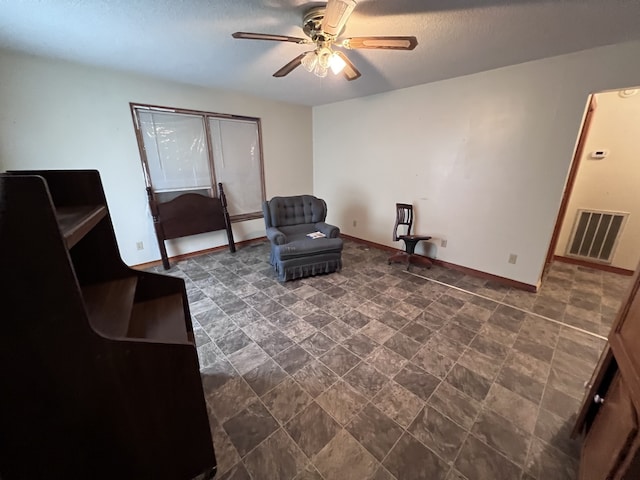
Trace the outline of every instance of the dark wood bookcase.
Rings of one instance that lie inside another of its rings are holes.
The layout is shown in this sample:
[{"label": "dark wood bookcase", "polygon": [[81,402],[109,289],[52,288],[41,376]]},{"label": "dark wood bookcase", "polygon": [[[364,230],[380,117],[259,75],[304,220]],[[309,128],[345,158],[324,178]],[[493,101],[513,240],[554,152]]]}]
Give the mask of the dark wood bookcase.
[{"label": "dark wood bookcase", "polygon": [[4,480],[31,478],[188,479],[203,473],[213,475],[216,464],[184,283],[182,279],[130,269],[121,259],[98,171],[44,171],[14,171],[0,174],[0,269],[3,278],[0,311],[0,477]]}]

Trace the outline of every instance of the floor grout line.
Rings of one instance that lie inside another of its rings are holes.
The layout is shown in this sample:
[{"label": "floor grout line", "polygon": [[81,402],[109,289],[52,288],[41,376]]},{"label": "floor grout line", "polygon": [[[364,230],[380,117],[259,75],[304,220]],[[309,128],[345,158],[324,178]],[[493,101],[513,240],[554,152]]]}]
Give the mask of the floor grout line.
[{"label": "floor grout line", "polygon": [[551,318],[523,308],[473,292],[464,289],[454,285],[449,284],[412,272],[404,271],[407,273],[414,276],[451,288],[497,303],[504,306],[510,307],[528,314],[533,315],[542,319],[577,331],[586,334],[606,341],[607,337],[588,331],[583,329]]}]

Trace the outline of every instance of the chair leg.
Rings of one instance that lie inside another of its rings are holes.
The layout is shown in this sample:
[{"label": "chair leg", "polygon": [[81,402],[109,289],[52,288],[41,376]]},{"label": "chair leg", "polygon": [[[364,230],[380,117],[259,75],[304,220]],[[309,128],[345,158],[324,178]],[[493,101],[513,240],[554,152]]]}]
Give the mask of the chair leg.
[{"label": "chair leg", "polygon": [[393,262],[400,263],[405,263],[407,266],[407,271],[409,271],[411,264],[423,266],[429,269],[431,268],[432,264],[431,260],[427,257],[420,256],[414,253],[416,245],[420,241],[406,240],[405,238],[405,243],[406,251],[398,252],[388,258],[388,266]]},{"label": "chair leg", "polygon": [[421,240],[415,239],[408,239],[404,238],[405,246],[405,250],[407,254],[411,256],[414,255],[415,250],[416,246]]},{"label": "chair leg", "polygon": [[392,263],[403,263],[407,264],[407,268],[409,266],[410,262],[410,255],[405,252],[399,252],[395,254],[388,258],[388,266]]},{"label": "chair leg", "polygon": [[408,262],[407,270],[409,270],[409,265],[413,264],[425,267],[428,269],[430,269],[432,265],[432,261],[427,257],[425,257],[415,254],[411,254],[413,255],[409,255]]}]

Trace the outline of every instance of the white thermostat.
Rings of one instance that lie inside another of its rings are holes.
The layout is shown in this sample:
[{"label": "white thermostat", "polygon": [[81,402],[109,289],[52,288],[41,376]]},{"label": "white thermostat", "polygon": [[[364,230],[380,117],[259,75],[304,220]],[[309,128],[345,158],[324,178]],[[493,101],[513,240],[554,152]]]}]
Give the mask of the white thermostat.
[{"label": "white thermostat", "polygon": [[609,153],[608,150],[596,150],[591,153],[590,156],[593,159],[604,159],[608,154]]}]

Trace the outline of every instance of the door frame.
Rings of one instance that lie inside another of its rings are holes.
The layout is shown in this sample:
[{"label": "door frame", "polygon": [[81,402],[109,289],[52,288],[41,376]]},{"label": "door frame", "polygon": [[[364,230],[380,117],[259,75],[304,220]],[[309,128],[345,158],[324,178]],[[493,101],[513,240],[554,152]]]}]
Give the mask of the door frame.
[{"label": "door frame", "polygon": [[588,105],[578,138],[574,156],[569,171],[566,183],[552,235],[546,257],[541,280],[544,278],[554,258],[555,252],[562,227],[564,222],[569,201],[576,181],[577,175],[585,147],[586,142],[592,122],[594,113],[597,106],[595,94],[590,94],[588,100]]}]

